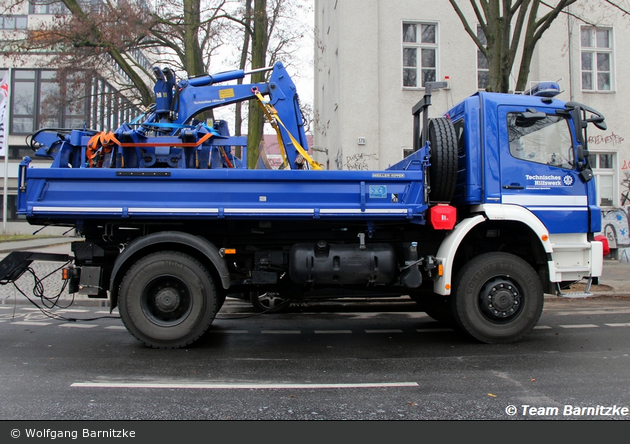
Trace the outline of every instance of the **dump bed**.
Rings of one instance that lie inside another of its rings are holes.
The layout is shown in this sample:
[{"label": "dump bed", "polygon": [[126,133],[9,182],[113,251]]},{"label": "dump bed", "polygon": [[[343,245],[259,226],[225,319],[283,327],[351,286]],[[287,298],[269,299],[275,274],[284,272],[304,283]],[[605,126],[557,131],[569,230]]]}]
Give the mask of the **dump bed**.
[{"label": "dump bed", "polygon": [[426,156],[423,148],[400,163],[382,171],[265,170],[231,169],[208,169],[204,170],[168,168],[150,169],[128,168],[29,168],[30,159],[26,158],[20,166],[19,179],[18,213],[26,216],[30,223],[49,223],[75,225],[85,219],[113,220],[120,219],[198,219],[247,218],[344,219],[407,220],[422,224],[427,206],[424,200],[424,175],[422,165]]}]

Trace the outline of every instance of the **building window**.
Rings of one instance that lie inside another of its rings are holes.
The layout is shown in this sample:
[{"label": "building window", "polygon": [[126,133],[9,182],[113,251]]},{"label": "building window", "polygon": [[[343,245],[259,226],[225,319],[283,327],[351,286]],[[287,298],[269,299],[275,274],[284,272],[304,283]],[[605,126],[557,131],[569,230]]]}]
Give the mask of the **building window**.
[{"label": "building window", "polygon": [[[485,90],[489,85],[489,66],[488,61],[486,57],[481,50],[477,49],[477,88],[480,90]],[[477,37],[485,47],[487,44],[487,40],[484,32],[483,31],[482,27],[478,25],[477,28]]]},{"label": "building window", "polygon": [[0,29],[5,30],[23,30],[27,29],[27,16],[23,15],[0,15]]},{"label": "building window", "polygon": [[617,197],[616,185],[618,182],[616,179],[616,164],[615,153],[597,153],[591,152],[590,157],[596,185],[597,201],[599,206],[606,207],[610,207],[617,206]]},{"label": "building window", "polygon": [[581,68],[582,90],[587,91],[612,91],[613,52],[612,43],[612,29],[586,26],[581,28],[580,34],[581,38]]},{"label": "building window", "polygon": [[437,24],[425,23],[403,23],[402,36],[403,65],[402,69],[403,73],[403,87],[413,88],[424,87],[426,82],[435,82],[437,77],[438,38],[437,33]]},{"label": "building window", "polygon": [[29,14],[67,14],[69,11],[61,1],[41,0],[30,0],[29,9]]},{"label": "building window", "polygon": [[49,127],[81,128],[87,120],[87,92],[85,88],[70,79],[64,80],[65,94],[63,94],[56,76],[56,71],[46,70],[20,70],[13,70],[13,82],[10,127],[11,134],[29,134],[38,129]]}]

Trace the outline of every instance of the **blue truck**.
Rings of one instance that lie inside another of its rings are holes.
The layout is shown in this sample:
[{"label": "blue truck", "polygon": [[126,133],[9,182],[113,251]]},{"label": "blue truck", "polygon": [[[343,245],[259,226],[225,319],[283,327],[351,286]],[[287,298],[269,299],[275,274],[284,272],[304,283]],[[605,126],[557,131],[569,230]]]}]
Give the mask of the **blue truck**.
[{"label": "blue truck", "polygon": [[[72,243],[72,254],[65,258],[22,255],[0,264],[0,282],[17,279],[32,260],[71,260],[66,275],[70,291],[96,298],[109,298],[110,308],[117,307],[128,331],[150,348],[178,348],[191,344],[207,331],[228,295],[251,295],[252,299],[277,297],[294,301],[320,294],[328,297],[409,295],[433,318],[451,323],[482,343],[516,342],[533,329],[542,312],[545,293],[556,293],[564,283],[601,276],[603,264],[602,244],[593,238],[602,228],[586,143],[588,123],[604,130],[604,116],[583,104],[558,101],[556,84],[541,84],[536,91],[521,95],[478,92],[438,117],[428,117],[432,91],[441,84],[428,84],[425,97],[410,111],[414,122],[414,152],[388,169],[369,171],[326,171],[310,156],[296,89],[283,64],[271,66],[269,81],[256,84],[233,84],[249,73],[234,71],[179,80],[167,69],[154,68],[156,103],[143,116],[112,131],[84,129],[43,129],[28,138],[35,155],[52,159],[51,168],[31,168],[31,158],[24,158],[19,169],[18,212],[32,224],[73,227],[82,238]],[[208,110],[245,100],[258,101],[281,141],[283,165],[278,169],[246,167],[247,138],[231,136],[224,121],[209,122],[202,117]]]}]

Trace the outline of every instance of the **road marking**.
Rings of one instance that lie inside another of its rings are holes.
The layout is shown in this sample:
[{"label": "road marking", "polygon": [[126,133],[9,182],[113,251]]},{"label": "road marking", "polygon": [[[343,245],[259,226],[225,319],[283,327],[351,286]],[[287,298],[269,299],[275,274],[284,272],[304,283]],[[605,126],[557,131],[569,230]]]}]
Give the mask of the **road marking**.
[{"label": "road marking", "polygon": [[630,314],[630,309],[613,309],[609,310],[600,310],[578,311],[564,311],[558,312],[553,314],[560,316],[577,315],[597,315],[620,314]]},{"label": "road marking", "polygon": [[10,310],[15,308],[13,307],[12,307],[0,306],[0,309],[6,310]]},{"label": "road marking", "polygon": [[570,325],[560,325],[560,327],[568,329],[591,328],[596,328],[600,327],[598,325],[590,324],[572,324]]},{"label": "road marking", "polygon": [[535,329],[552,329],[552,327],[543,325],[539,325],[538,327],[538,325],[533,328]]},{"label": "road marking", "polygon": [[250,332],[247,330],[210,330],[209,333],[214,334],[224,334],[222,333],[231,334],[246,334]]},{"label": "road marking", "polygon": [[58,310],[57,313],[85,313],[89,312],[89,310],[81,309],[60,309],[62,310]]},{"label": "road marking", "polygon": [[17,322],[12,322],[12,324],[23,325],[40,326],[51,325],[51,323],[49,322],[43,322],[25,321],[15,321]]},{"label": "road marking", "polygon": [[331,383],[327,384],[307,383],[234,383],[182,383],[160,382],[86,382],[84,383],[73,383],[70,387],[93,388],[147,388],[170,389],[274,389],[333,389],[356,388],[390,388],[413,387],[419,387],[419,384],[415,382],[373,383]]},{"label": "road marking", "polygon": [[607,323],[606,326],[613,327],[630,327],[630,323]]},{"label": "road marking", "polygon": [[301,331],[299,330],[262,330],[261,333],[264,334],[301,334]]},{"label": "road marking", "polygon": [[425,333],[444,332],[450,332],[454,331],[453,329],[449,328],[428,328],[424,329],[416,329],[417,332],[421,333]]},{"label": "road marking", "polygon": [[315,330],[314,333],[317,334],[352,334],[352,330]]},{"label": "road marking", "polygon": [[105,327],[105,329],[114,330],[126,330],[126,327],[122,326],[107,326],[109,327]]},{"label": "road marking", "polygon": [[71,328],[87,329],[97,327],[97,325],[95,324],[83,324],[69,323],[67,324],[61,324],[60,327]]},{"label": "road marking", "polygon": [[403,331],[399,329],[375,329],[371,330],[365,330],[366,333],[377,333],[375,334],[382,333],[388,333],[386,334],[393,333],[403,333]]}]

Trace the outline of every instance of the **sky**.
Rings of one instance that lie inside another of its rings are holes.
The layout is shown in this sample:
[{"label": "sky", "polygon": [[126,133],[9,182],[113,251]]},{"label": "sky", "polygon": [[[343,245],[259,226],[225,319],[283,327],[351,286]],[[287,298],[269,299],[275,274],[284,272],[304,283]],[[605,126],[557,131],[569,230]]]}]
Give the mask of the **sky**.
[{"label": "sky", "polygon": [[[301,103],[307,103],[313,105],[314,95],[314,29],[313,0],[296,0],[304,6],[302,13],[296,19],[296,25],[304,28],[304,38],[300,39],[299,46],[291,65],[287,69],[297,88]],[[226,48],[224,53],[217,54],[214,59],[217,63],[213,65],[215,67],[210,74],[218,72],[233,70],[239,68],[229,59],[233,60],[232,49]],[[232,107],[227,107],[228,109],[215,113],[216,117],[227,120],[231,123],[233,119],[232,114]],[[244,81],[249,82],[248,77]]]}]

